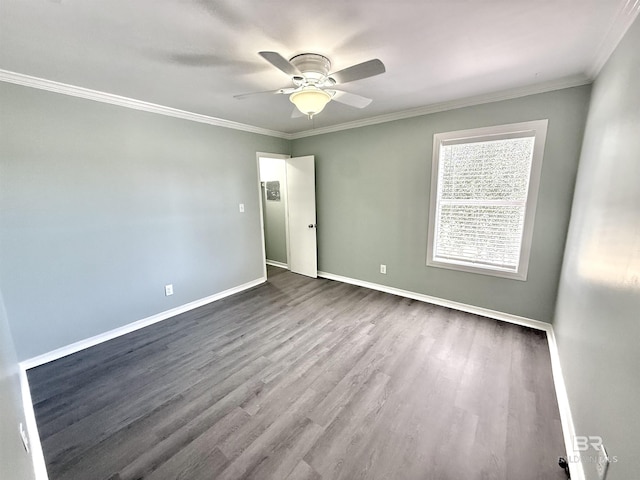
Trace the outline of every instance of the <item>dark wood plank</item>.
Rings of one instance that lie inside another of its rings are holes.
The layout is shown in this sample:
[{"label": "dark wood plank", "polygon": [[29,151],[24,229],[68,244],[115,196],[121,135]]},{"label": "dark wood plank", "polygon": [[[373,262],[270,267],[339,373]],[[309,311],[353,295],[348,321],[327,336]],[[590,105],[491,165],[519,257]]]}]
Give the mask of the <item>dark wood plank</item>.
[{"label": "dark wood plank", "polygon": [[565,454],[546,338],[542,332],[333,281],[308,278],[270,267],[268,283],[27,372],[51,480],[214,479],[307,480],[350,479],[565,479],[556,458]]}]

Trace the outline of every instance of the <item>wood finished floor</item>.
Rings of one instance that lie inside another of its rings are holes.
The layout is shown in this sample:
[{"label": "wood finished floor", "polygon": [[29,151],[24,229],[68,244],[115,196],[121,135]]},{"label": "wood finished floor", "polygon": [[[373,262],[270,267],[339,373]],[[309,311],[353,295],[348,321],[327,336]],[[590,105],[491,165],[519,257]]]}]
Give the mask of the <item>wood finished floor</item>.
[{"label": "wood finished floor", "polygon": [[266,284],[29,371],[29,380],[50,480],[217,479],[301,480],[338,479],[454,479],[565,480],[556,458],[565,453],[545,334],[537,331],[329,280],[310,279],[272,267]]}]

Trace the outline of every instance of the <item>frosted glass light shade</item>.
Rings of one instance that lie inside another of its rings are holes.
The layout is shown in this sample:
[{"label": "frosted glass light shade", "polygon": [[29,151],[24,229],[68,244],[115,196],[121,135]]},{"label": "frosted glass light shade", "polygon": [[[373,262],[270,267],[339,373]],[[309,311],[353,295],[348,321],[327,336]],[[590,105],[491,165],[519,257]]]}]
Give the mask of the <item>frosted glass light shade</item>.
[{"label": "frosted glass light shade", "polygon": [[314,115],[320,113],[331,99],[331,95],[324,91],[316,87],[306,87],[302,90],[294,93],[290,95],[289,99],[303,114],[308,115],[310,118]]}]

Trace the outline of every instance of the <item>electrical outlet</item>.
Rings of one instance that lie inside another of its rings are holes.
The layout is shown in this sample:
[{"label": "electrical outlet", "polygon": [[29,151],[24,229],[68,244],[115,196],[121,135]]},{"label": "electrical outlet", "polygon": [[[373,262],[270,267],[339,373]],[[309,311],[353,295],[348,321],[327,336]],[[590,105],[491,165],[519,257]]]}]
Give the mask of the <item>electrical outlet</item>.
[{"label": "electrical outlet", "polygon": [[605,448],[604,449],[604,445],[600,444],[598,451],[598,457],[596,465],[596,469],[598,474],[598,480],[605,480],[607,476],[607,473],[610,462],[610,460]]},{"label": "electrical outlet", "polygon": [[243,203],[240,203],[239,206],[239,211],[240,213],[244,213],[245,211],[245,207]]},{"label": "electrical outlet", "polygon": [[29,440],[26,431],[25,431],[23,423],[20,423],[19,426],[20,435],[22,440],[22,442],[26,452],[29,453]]},{"label": "electrical outlet", "polygon": [[168,296],[173,295],[173,285],[171,284],[167,285],[165,285],[165,295]]},{"label": "electrical outlet", "polygon": [[380,266],[380,272],[381,274],[385,274],[387,273],[386,269],[386,265],[382,264]]}]

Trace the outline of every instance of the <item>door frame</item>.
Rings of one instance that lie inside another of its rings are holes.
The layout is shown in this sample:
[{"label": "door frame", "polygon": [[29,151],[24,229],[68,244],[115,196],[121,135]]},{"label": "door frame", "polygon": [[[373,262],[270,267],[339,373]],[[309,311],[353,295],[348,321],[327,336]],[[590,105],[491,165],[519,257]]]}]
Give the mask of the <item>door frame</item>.
[{"label": "door frame", "polygon": [[[263,276],[266,281],[267,277],[266,250],[265,233],[264,210],[260,170],[260,159],[263,158],[279,159],[284,160],[291,158],[291,155],[262,152],[256,152],[257,180],[258,195],[259,201],[260,220],[263,266]],[[288,269],[290,255],[289,250],[289,226],[288,213],[285,217],[285,230],[287,259],[287,267]],[[285,212],[289,206],[285,203]],[[289,201],[286,197],[285,202]]]}]

